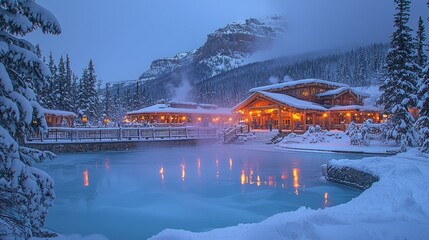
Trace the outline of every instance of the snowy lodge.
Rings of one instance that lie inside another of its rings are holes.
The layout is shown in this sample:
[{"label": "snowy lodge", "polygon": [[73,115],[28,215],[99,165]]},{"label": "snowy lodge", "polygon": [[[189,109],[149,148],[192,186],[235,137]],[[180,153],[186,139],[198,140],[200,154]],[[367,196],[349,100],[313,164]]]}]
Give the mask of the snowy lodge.
[{"label": "snowy lodge", "polygon": [[346,84],[342,84],[318,79],[306,79],[259,87],[251,89],[252,95],[234,107],[233,111],[239,114],[241,120],[246,122],[253,128],[269,128],[270,125],[274,128],[281,130],[300,131],[304,131],[310,126],[318,125],[325,129],[339,129],[344,130],[345,125],[353,121],[356,123],[362,123],[367,119],[371,119],[375,123],[380,123],[380,110],[372,106],[364,106],[363,100],[370,95],[357,91]]},{"label": "snowy lodge", "polygon": [[47,109],[43,109],[43,113],[48,127],[73,127],[73,125],[74,121],[77,116],[75,113],[67,111],[57,110]]},{"label": "snowy lodge", "polygon": [[207,126],[211,125],[220,126],[226,123],[228,124],[232,124],[233,120],[231,116],[231,108],[221,108],[216,105],[210,104],[199,104],[191,102],[172,102],[174,101],[166,103],[159,103],[139,110],[128,112],[125,118],[125,122],[149,124],[159,126],[175,126],[186,125]]}]

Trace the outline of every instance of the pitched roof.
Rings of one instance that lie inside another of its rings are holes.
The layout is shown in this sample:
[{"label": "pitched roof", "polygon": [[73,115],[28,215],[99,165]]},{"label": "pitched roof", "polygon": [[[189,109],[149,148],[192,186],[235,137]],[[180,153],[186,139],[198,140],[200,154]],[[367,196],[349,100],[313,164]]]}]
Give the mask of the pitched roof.
[{"label": "pitched roof", "polygon": [[194,108],[172,107],[167,104],[156,104],[151,106],[134,111],[131,111],[126,113],[127,115],[151,113],[166,113],[187,114],[211,114],[230,115],[231,113],[231,109],[229,108],[219,108],[219,107],[215,109],[203,108],[199,106],[195,108]]},{"label": "pitched roof", "polygon": [[274,93],[262,91],[257,91],[245,100],[240,103],[234,107],[232,109],[236,109],[251,99],[257,96],[261,96],[276,102],[289,106],[299,109],[306,110],[312,110],[327,111],[327,109],[326,108],[315,103],[302,100],[293,97],[285,94]]},{"label": "pitched roof", "polygon": [[248,91],[252,92],[261,91],[266,91],[280,89],[284,88],[291,87],[303,84],[310,84],[312,83],[323,84],[336,87],[349,87],[349,85],[345,84],[328,81],[319,79],[301,79],[303,80],[299,80],[281,83],[270,85],[253,88]]},{"label": "pitched roof", "polygon": [[42,112],[45,114],[47,114],[57,116],[68,116],[77,117],[77,114],[73,112],[66,111],[60,110],[49,109],[43,108]]},{"label": "pitched roof", "polygon": [[341,87],[336,89],[330,90],[327,91],[319,94],[317,94],[317,96],[322,97],[328,96],[337,95],[345,91],[349,91],[355,94],[356,95],[367,97],[369,96],[368,94],[358,91],[352,88],[347,86],[348,87]]}]

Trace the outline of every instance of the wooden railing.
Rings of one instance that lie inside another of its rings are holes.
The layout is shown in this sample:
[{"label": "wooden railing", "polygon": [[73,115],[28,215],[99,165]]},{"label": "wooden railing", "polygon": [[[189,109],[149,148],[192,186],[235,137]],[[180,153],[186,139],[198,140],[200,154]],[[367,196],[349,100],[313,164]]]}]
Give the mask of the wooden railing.
[{"label": "wooden railing", "polygon": [[244,133],[248,131],[248,126],[246,125],[240,125],[238,126],[229,128],[224,130],[224,135],[223,142],[225,143],[229,143],[235,140],[239,135]]},{"label": "wooden railing", "polygon": [[212,128],[192,127],[161,127],[139,128],[76,128],[54,127],[50,127],[46,133],[42,134],[34,134],[28,137],[26,141],[73,141],[92,140],[96,141],[111,140],[121,141],[132,140],[161,139],[186,138],[197,139],[217,138],[217,128]]}]

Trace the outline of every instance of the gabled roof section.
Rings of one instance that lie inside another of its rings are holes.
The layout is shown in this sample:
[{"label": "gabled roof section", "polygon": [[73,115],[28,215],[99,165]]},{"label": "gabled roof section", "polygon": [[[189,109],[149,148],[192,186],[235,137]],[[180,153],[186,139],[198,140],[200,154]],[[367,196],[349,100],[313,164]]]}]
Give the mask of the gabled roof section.
[{"label": "gabled roof section", "polygon": [[286,88],[293,87],[299,85],[310,84],[314,83],[318,84],[322,84],[326,85],[340,88],[343,87],[349,87],[349,85],[345,84],[328,81],[319,79],[301,79],[303,80],[299,80],[287,82],[276,84],[258,87],[250,89],[249,92],[266,91],[271,91],[273,90]]},{"label": "gabled roof section", "polygon": [[274,102],[292,107],[303,110],[310,110],[327,111],[327,109],[326,108],[315,103],[302,100],[293,97],[285,94],[281,94],[262,91],[258,91],[256,92],[255,92],[249,97],[234,107],[233,106],[233,110],[237,110],[238,108],[242,107],[258,96]]},{"label": "gabled roof section", "polygon": [[166,113],[187,114],[211,114],[230,115],[231,113],[231,109],[229,108],[223,108],[209,109],[198,106],[195,108],[173,107],[172,107],[168,104],[156,104],[151,106],[134,111],[127,112],[126,114],[129,115],[137,114],[162,113]]},{"label": "gabled roof section", "polygon": [[365,93],[358,91],[352,88],[347,86],[348,87],[341,87],[336,89],[330,90],[327,91],[316,95],[319,97],[322,97],[333,96],[341,94],[346,91],[350,91],[351,92],[357,96],[368,97],[369,95]]},{"label": "gabled roof section", "polygon": [[60,110],[49,109],[43,108],[42,112],[45,114],[57,116],[66,116],[77,117],[77,114],[73,112],[66,111]]}]

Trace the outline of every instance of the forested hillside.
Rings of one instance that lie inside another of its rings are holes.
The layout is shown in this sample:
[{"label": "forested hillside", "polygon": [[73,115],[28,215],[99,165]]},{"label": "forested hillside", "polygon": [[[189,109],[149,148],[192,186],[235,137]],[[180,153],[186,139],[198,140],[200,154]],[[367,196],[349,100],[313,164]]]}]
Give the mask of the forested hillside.
[{"label": "forested hillside", "polygon": [[374,84],[378,84],[383,71],[383,67],[388,47],[388,44],[374,44],[365,47],[361,47],[350,51],[304,60],[294,61],[289,58],[280,58],[251,64],[237,68],[225,73],[205,80],[201,82],[196,83],[193,90],[194,99],[198,102],[213,103],[224,106],[232,106],[246,98],[249,94],[248,90],[253,87],[260,86],[292,79],[315,78],[344,83],[354,86],[361,86]]}]

